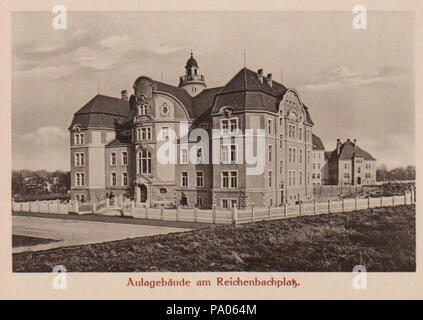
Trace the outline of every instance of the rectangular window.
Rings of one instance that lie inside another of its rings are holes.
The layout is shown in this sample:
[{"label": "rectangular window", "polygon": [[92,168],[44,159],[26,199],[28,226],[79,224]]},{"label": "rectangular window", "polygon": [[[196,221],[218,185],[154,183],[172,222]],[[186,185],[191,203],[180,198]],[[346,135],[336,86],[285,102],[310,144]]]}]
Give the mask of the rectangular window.
[{"label": "rectangular window", "polygon": [[303,151],[301,148],[299,151],[299,163],[302,163],[302,155]]},{"label": "rectangular window", "polygon": [[225,134],[232,132],[235,132],[238,128],[238,126],[237,119],[224,119],[222,120],[221,121],[221,132]]},{"label": "rectangular window", "polygon": [[202,171],[197,171],[196,174],[196,181],[197,187],[202,187],[204,186],[203,173]]},{"label": "rectangular window", "polygon": [[76,166],[80,166],[80,160],[79,160],[80,158],[79,153],[75,153],[74,158],[75,167]]},{"label": "rectangular window", "polygon": [[316,174],[314,172],[312,175],[312,179],[315,179],[316,178]]},{"label": "rectangular window", "polygon": [[235,132],[238,128],[237,123],[237,119],[231,119],[230,122],[230,128],[231,132]]},{"label": "rectangular window", "polygon": [[122,165],[128,165],[128,153],[126,152],[122,152]]},{"label": "rectangular window", "polygon": [[182,172],[181,175],[181,186],[184,187],[188,187],[188,172]]},{"label": "rectangular window", "polygon": [[268,186],[271,187],[272,187],[272,171],[269,171],[268,176]]},{"label": "rectangular window", "polygon": [[295,164],[296,160],[296,149],[294,148],[293,151],[292,160]]},{"label": "rectangular window", "polygon": [[81,145],[85,144],[85,137],[83,133],[75,133],[74,136],[74,144],[77,145]]},{"label": "rectangular window", "polygon": [[84,186],[85,184],[85,174],[83,173],[76,173],[75,180],[75,185],[78,186]]},{"label": "rectangular window", "polygon": [[188,164],[188,150],[186,149],[181,149],[181,164]]},{"label": "rectangular window", "polygon": [[222,199],[222,207],[226,209],[228,208],[228,200],[226,199]]},{"label": "rectangular window", "polygon": [[294,186],[296,185],[296,171],[293,171],[293,175],[292,179],[293,177],[292,181]]},{"label": "rectangular window", "polygon": [[237,200],[235,199],[231,199],[231,208],[236,208],[237,206]]},{"label": "rectangular window", "polygon": [[[141,135],[139,140],[151,140],[151,136],[152,128],[150,127],[143,127],[145,128],[141,128]],[[165,128],[163,129],[168,129],[166,128]],[[138,131],[139,132],[139,128]],[[137,134],[139,135],[139,133]]]},{"label": "rectangular window", "polygon": [[221,157],[222,163],[226,164],[229,163],[229,145],[222,145],[222,150]]},{"label": "rectangular window", "polygon": [[361,167],[358,167],[357,169],[357,173],[361,173]]},{"label": "rectangular window", "polygon": [[317,173],[317,179],[320,179],[320,173]]},{"label": "rectangular window", "polygon": [[299,140],[302,140],[302,128],[299,128],[298,137]]},{"label": "rectangular window", "polygon": [[292,171],[289,171],[289,175],[288,184],[290,187],[292,184]]},{"label": "rectangular window", "polygon": [[222,174],[222,187],[225,188],[229,188],[229,172],[225,171],[223,171]]},{"label": "rectangular window", "polygon": [[282,175],[283,171],[283,162],[284,161],[280,160],[280,168],[279,172],[280,170],[280,175]]},{"label": "rectangular window", "polygon": [[268,148],[268,161],[271,162],[272,162],[272,145],[269,145]]},{"label": "rectangular window", "polygon": [[237,150],[236,145],[231,145],[231,153],[230,151],[231,157],[231,162],[236,162],[237,160]]},{"label": "rectangular window", "polygon": [[293,149],[289,148],[289,153],[288,162],[291,163],[292,161],[292,150]]},{"label": "rectangular window", "polygon": [[124,186],[128,186],[128,174],[127,172],[123,172],[122,175],[122,185]]},{"label": "rectangular window", "polygon": [[310,152],[308,149],[307,154],[307,163],[310,163],[310,159],[311,161],[310,156]]},{"label": "rectangular window", "polygon": [[271,134],[272,132],[272,120],[269,119],[268,122],[268,134]]},{"label": "rectangular window", "polygon": [[303,179],[302,175],[302,171],[299,171],[299,185],[302,185],[302,181]]},{"label": "rectangular window", "polygon": [[114,152],[113,151],[110,155],[110,165],[112,166],[116,166],[116,153]]},{"label": "rectangular window", "polygon": [[279,140],[280,144],[280,148],[282,149],[283,147],[283,135],[280,135],[280,142]]},{"label": "rectangular window", "polygon": [[231,174],[231,188],[237,188],[237,173],[236,171],[232,171]]},{"label": "rectangular window", "polygon": [[116,173],[111,173],[111,186],[116,186],[117,184]]}]

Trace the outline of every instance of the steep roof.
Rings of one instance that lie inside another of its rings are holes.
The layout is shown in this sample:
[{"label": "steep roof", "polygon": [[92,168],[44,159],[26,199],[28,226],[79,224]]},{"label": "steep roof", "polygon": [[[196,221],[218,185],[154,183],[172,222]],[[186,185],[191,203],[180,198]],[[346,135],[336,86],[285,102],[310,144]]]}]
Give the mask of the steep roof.
[{"label": "steep roof", "polygon": [[352,160],[355,156],[355,158],[359,157],[364,159],[365,160],[376,160],[371,154],[357,146],[356,144],[354,147],[354,143],[348,139],[347,141],[342,144],[341,143],[339,155],[337,153],[337,149],[336,149],[332,152],[331,159],[346,160]]},{"label": "steep roof", "polygon": [[313,150],[325,150],[324,146],[322,142],[321,138],[314,134],[312,134],[312,138]]},{"label": "steep roof", "polygon": [[73,125],[78,124],[84,127],[96,127],[115,128],[116,123],[121,123],[129,115],[130,109],[128,100],[121,99],[98,94],[75,113],[69,129],[73,127]]},{"label": "steep roof", "polygon": [[[205,89],[199,94],[192,97],[182,88],[151,79],[156,85],[155,91],[163,92],[173,96],[183,104],[187,111],[190,118],[196,121],[204,121],[209,118],[211,113],[217,113],[222,106],[231,106],[240,111],[255,109],[261,109],[265,111],[277,112],[278,105],[283,96],[288,89],[284,86],[276,81],[272,81],[271,85],[267,78],[263,76],[263,81],[260,81],[257,73],[243,67],[225,86]],[[75,113],[70,129],[75,124],[79,124],[82,126],[95,126],[100,127],[115,128],[116,124],[121,125],[126,122],[130,123],[130,105],[128,100],[106,96],[98,94]],[[306,113],[306,120],[313,125],[307,106],[303,105]]]},{"label": "steep roof", "polygon": [[[273,112],[277,112],[278,104],[281,100],[283,96],[288,89],[283,85],[274,80],[270,83],[264,75],[261,82],[257,73],[249,69],[244,67],[216,94],[216,99],[211,113],[217,113],[222,106],[232,106],[237,111],[253,109],[260,109]],[[304,108],[306,115],[306,119],[309,123],[313,124],[312,120],[307,107],[304,104]]]}]

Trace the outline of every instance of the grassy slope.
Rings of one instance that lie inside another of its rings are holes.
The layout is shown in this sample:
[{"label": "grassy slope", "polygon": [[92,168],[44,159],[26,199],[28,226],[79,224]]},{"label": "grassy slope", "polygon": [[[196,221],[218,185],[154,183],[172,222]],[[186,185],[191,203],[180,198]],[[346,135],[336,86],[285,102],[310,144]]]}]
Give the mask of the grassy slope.
[{"label": "grassy slope", "polygon": [[70,271],[86,272],[123,271],[283,271],[336,271],[351,272],[354,266],[360,264],[366,266],[368,271],[415,271],[415,205],[365,210],[351,213],[324,215],[249,224],[238,226],[214,226],[189,232],[149,237],[76,247],[55,249],[42,252],[13,254],[13,270],[20,272],[50,272],[55,265],[62,264]]}]

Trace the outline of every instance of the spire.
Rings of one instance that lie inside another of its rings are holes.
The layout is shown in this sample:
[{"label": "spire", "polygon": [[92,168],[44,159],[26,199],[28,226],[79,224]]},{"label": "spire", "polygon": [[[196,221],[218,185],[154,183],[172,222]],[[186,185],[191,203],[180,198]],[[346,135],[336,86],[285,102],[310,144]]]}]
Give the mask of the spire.
[{"label": "spire", "polygon": [[191,49],[190,57],[187,61],[185,67],[186,71],[185,75],[180,77],[179,87],[183,87],[192,97],[200,93],[206,86],[204,76],[197,71],[199,71],[199,67],[197,62],[193,55],[193,51]]}]

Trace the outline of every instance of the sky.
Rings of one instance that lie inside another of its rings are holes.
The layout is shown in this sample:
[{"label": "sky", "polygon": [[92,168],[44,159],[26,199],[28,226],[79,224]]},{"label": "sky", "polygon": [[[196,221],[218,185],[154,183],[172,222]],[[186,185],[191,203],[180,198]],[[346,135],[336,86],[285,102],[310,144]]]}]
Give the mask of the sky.
[{"label": "sky", "polygon": [[375,157],[379,166],[383,164],[390,168],[415,164],[414,89],[414,15],[409,12],[367,12],[367,30],[355,30],[352,26],[353,12],[292,12],[67,12],[67,30],[56,30],[51,26],[54,15],[50,12],[13,12],[12,17],[12,153],[13,169],[25,169],[70,170],[68,130],[73,114],[99,92],[105,95],[119,97],[123,88],[131,93],[134,80],[142,74],[154,79],[176,85],[192,50],[208,87],[225,85],[244,65],[244,48],[246,53],[246,67],[252,70],[264,69],[265,74],[272,73],[274,79],[297,91],[303,102],[308,106],[315,125],[312,131],[322,138],[326,150],[334,150],[337,139],[357,139],[357,144]]}]

